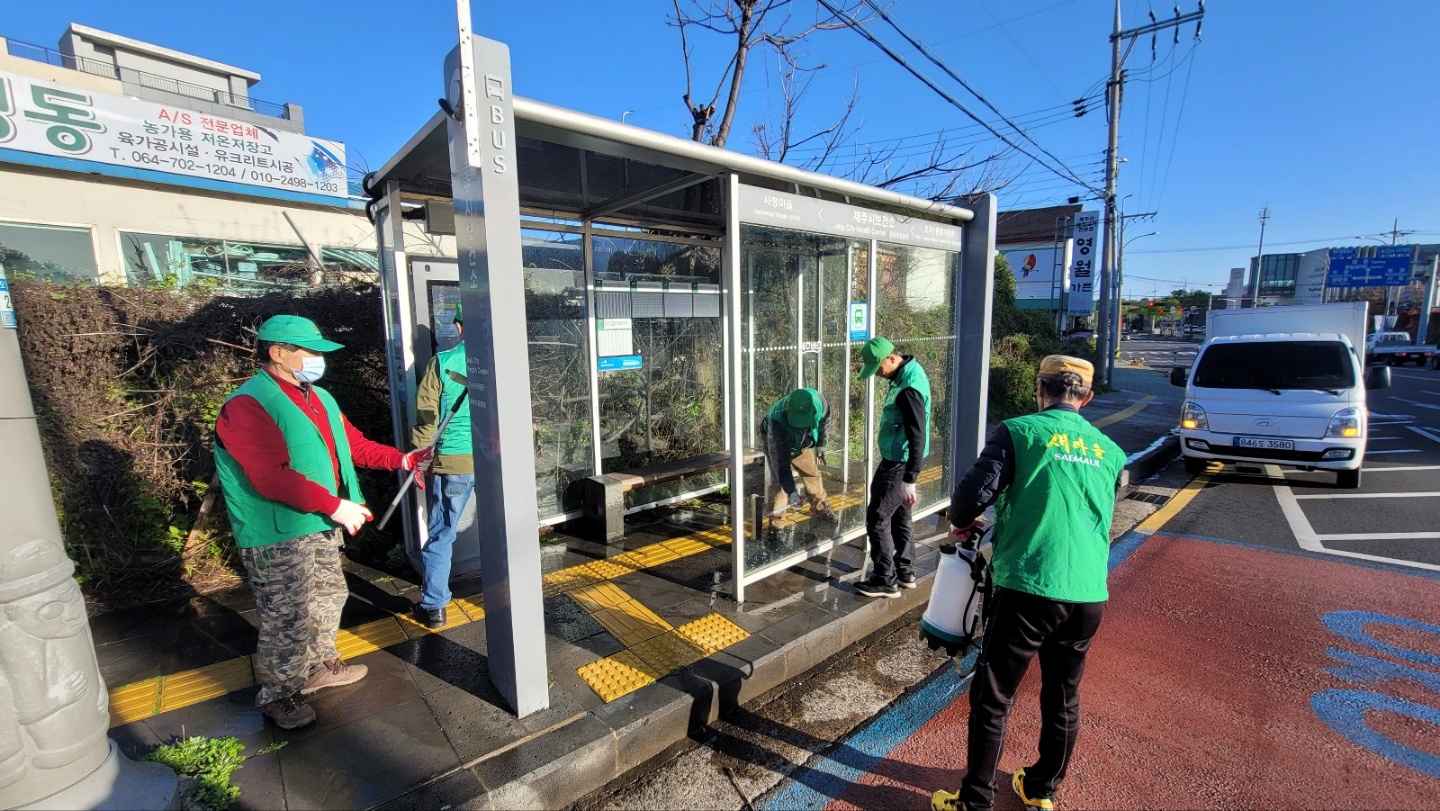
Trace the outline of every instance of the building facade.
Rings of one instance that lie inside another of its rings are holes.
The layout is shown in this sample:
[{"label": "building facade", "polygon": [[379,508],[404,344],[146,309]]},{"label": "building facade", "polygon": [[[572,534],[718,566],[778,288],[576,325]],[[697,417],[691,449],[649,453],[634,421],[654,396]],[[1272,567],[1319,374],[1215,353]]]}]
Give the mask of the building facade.
[{"label": "building facade", "polygon": [[[252,96],[258,73],[72,23],[54,49],[0,38],[0,260],[8,274],[74,282],[183,285],[202,281],[237,292],[302,289],[350,278],[373,278],[377,268],[374,233],[353,180],[348,180],[343,142],[309,136],[299,104],[265,102]],[[453,256],[453,238],[428,235],[412,224],[416,255]]]}]

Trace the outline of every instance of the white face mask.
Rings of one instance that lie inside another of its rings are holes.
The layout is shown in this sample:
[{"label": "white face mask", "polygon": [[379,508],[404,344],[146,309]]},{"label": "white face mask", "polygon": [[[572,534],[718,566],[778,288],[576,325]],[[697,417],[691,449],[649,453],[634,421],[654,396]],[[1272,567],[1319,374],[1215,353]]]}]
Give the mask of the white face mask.
[{"label": "white face mask", "polygon": [[326,367],[324,356],[309,357],[301,356],[297,353],[291,352],[301,358],[302,364],[300,370],[289,369],[299,382],[313,384],[323,377]]}]

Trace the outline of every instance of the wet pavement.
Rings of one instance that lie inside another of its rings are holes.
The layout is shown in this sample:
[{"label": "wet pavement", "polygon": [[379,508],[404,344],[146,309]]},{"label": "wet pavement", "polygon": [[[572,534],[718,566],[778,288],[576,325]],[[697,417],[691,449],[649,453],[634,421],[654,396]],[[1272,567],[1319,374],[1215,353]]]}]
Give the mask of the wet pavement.
[{"label": "wet pavement", "polygon": [[[102,672],[112,690],[112,737],[133,757],[180,735],[235,736],[251,757],[234,776],[241,808],[476,807],[559,807],[575,801],[686,739],[690,734],[924,606],[936,561],[933,541],[922,546],[917,565],[921,586],[897,600],[871,600],[855,594],[853,584],[864,574],[858,540],[748,586],[743,606],[729,598],[732,557],[720,516],[679,506],[630,517],[624,546],[610,547],[558,533],[542,546],[551,707],[516,720],[488,679],[479,577],[456,580],[449,627],[432,633],[405,616],[417,595],[415,584],[347,562],[351,596],[342,618],[342,653],[371,671],[361,683],[312,695],[319,722],[291,733],[275,729],[259,714],[249,659],[255,646],[253,602],[247,588],[163,608],[111,613],[91,620]],[[1116,369],[1117,391],[1098,396],[1085,413],[1132,455],[1150,446],[1174,424],[1178,399],[1162,373]],[[604,688],[596,670],[620,674],[619,687]],[[936,535],[933,518],[917,525],[917,538]]]}]

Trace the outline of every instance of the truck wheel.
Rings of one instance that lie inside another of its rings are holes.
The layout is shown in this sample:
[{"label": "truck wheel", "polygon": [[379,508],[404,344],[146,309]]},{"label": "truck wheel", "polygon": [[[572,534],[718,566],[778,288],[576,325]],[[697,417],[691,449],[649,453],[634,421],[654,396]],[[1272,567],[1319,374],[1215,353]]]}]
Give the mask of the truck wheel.
[{"label": "truck wheel", "polygon": [[1185,469],[1188,474],[1192,476],[1196,476],[1206,473],[1209,461],[1197,458],[1185,456],[1183,459]]},{"label": "truck wheel", "polygon": [[1342,470],[1337,472],[1337,487],[1341,489],[1359,489],[1361,482],[1361,470],[1357,468],[1353,470]]}]

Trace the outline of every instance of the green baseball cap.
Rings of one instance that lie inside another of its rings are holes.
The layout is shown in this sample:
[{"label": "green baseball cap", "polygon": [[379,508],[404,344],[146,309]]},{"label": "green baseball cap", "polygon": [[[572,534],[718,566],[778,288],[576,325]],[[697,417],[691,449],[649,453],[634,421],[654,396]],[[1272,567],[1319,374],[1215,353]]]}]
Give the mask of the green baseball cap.
[{"label": "green baseball cap", "polygon": [[325,339],[317,325],[309,319],[293,315],[278,315],[270,318],[262,324],[257,335],[258,340],[276,343],[287,344],[317,352],[329,352],[343,348],[342,344]]},{"label": "green baseball cap", "polygon": [[455,306],[452,322],[458,324],[463,323],[462,301],[457,298]]},{"label": "green baseball cap", "polygon": [[794,391],[787,397],[786,408],[786,420],[792,427],[812,430],[819,427],[823,410],[823,401],[819,393],[812,389],[805,388]]},{"label": "green baseball cap", "polygon": [[882,361],[895,351],[893,344],[885,338],[876,336],[863,345],[861,350],[862,366],[860,374],[861,379],[868,378],[876,374]]}]

